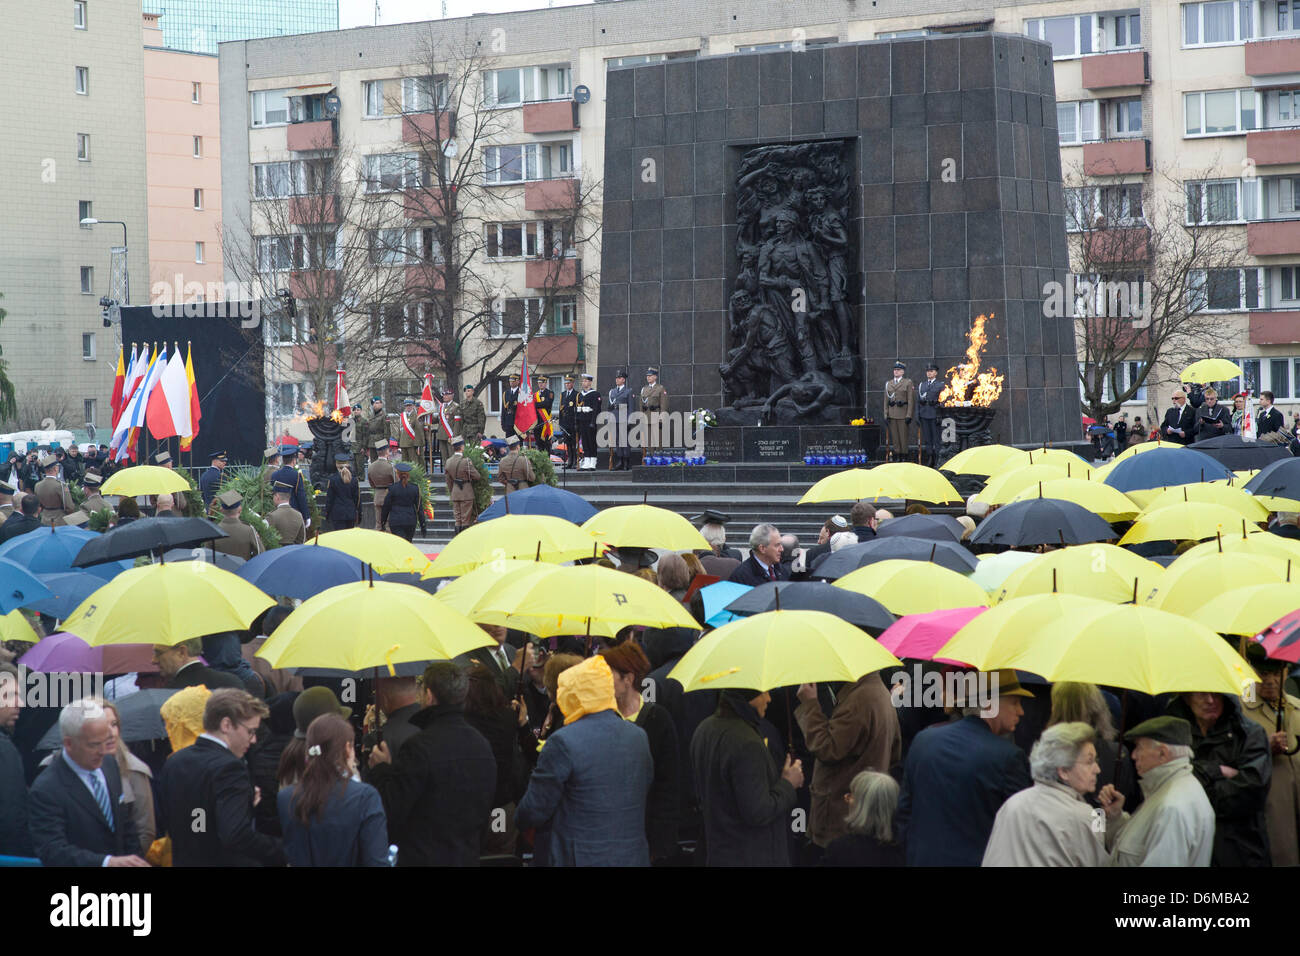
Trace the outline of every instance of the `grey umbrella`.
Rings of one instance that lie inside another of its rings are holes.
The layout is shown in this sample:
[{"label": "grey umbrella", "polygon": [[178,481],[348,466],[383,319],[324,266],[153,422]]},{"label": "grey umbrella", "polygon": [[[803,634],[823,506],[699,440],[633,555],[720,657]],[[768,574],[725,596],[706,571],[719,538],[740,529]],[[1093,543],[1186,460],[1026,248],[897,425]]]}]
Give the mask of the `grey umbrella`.
[{"label": "grey umbrella", "polygon": [[954,542],[935,541],[906,537],[889,537],[875,539],[848,546],[819,559],[812,569],[812,576],[827,579],[837,579],[861,567],[880,561],[898,559],[932,562],[962,574],[970,573],[977,567],[978,561],[972,554]]},{"label": "grey umbrella", "polygon": [[1000,507],[981,522],[970,539],[972,545],[1001,545],[1013,547],[1026,547],[1047,544],[1063,546],[1082,543],[1108,540],[1119,536],[1107,521],[1079,505],[1065,500],[1046,498],[1032,498]]},{"label": "grey umbrella", "polygon": [[[167,734],[160,712],[161,705],[175,693],[178,689],[145,689],[112,701],[120,715],[120,737],[125,742],[167,739]],[[62,738],[57,721],[39,741],[36,750],[53,750],[62,746]]]},{"label": "grey umbrella", "polygon": [[883,605],[871,598],[824,582],[807,581],[803,582],[769,582],[759,585],[732,601],[724,609],[738,615],[750,615],[776,609],[787,610],[818,610],[833,614],[847,622],[877,635],[892,624],[895,618]]},{"label": "grey umbrella", "polygon": [[925,514],[917,513],[897,518],[893,518],[880,523],[876,530],[877,537],[906,537],[949,542],[960,542],[965,530],[955,518],[949,515]]}]

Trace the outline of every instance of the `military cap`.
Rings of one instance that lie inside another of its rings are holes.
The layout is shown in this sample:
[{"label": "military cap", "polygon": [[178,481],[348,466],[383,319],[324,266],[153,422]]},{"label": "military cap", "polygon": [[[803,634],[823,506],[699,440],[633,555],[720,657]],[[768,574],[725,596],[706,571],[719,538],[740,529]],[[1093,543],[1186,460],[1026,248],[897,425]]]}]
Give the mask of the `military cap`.
[{"label": "military cap", "polygon": [[58,464],[58,459],[53,455],[48,453],[38,458],[38,464],[41,469],[45,469]]},{"label": "military cap", "polygon": [[412,471],[412,465],[408,462],[399,462],[394,466],[396,471],[406,473]]},{"label": "military cap", "polygon": [[713,509],[707,509],[701,514],[694,516],[692,520],[704,523],[711,523],[723,525],[732,520],[731,516]]},{"label": "military cap", "polygon": [[313,441],[307,441],[303,442],[298,446],[299,450],[303,452],[312,450],[314,445]]},{"label": "military cap", "polygon": [[454,390],[452,386],[447,385],[443,387],[442,392],[445,395],[449,395],[454,394]]},{"label": "military cap", "polygon": [[463,388],[464,391],[473,391],[476,385],[472,384],[466,384]]},{"label": "military cap", "polygon": [[453,436],[450,440],[450,445],[455,446],[459,446],[464,444],[464,438],[461,436]]},{"label": "military cap", "polygon": [[380,403],[382,404],[384,400],[383,400],[382,396],[372,396],[371,400],[372,404],[375,403]]},{"label": "military cap", "polygon": [[938,365],[933,362],[929,362],[925,367],[926,372],[932,370],[938,372],[939,369]]},{"label": "military cap", "polygon": [[585,372],[580,375],[582,379],[590,381],[594,380],[594,375],[589,372]]},{"label": "military cap", "polygon": [[652,375],[659,376],[659,371],[658,367],[652,366],[647,368],[646,373],[648,375]]},{"label": "military cap", "polygon": [[389,439],[380,439],[372,442],[372,448],[377,451],[386,451],[389,446]]},{"label": "military cap", "polygon": [[294,490],[294,485],[290,483],[282,481],[275,481],[273,484],[273,491],[278,493],[289,494]]},{"label": "military cap", "polygon": [[618,367],[615,372],[615,377],[628,378],[628,370],[623,367]]},{"label": "military cap", "polygon": [[153,460],[156,465],[164,465],[173,460],[168,450],[163,450],[153,456]]},{"label": "military cap", "polygon": [[292,445],[284,445],[279,447],[279,454],[283,457],[292,457],[297,455],[299,450],[298,446]]},{"label": "military cap", "polygon": [[98,486],[102,483],[103,479],[97,472],[87,472],[82,479],[84,485]]},{"label": "military cap", "polygon": [[242,505],[243,499],[241,494],[237,491],[232,489],[216,497],[216,499],[222,508],[228,510],[238,508]]},{"label": "military cap", "polygon": [[412,406],[416,404],[414,399],[407,398],[402,401],[403,406]]},{"label": "military cap", "polygon": [[636,570],[642,568],[652,567],[658,559],[658,555],[653,549],[642,547],[624,546],[614,550],[618,558],[620,569]]},{"label": "military cap", "polygon": [[1166,715],[1153,718],[1138,724],[1124,734],[1124,739],[1133,741],[1143,737],[1149,738],[1158,742],[1173,745],[1192,746],[1192,730],[1189,722],[1181,718]]},{"label": "military cap", "polygon": [[334,460],[337,462],[346,462],[352,460],[352,455],[347,452],[339,452],[334,455]]},{"label": "military cap", "polygon": [[399,443],[397,439],[390,438],[388,441],[388,447],[392,448],[399,447]]},{"label": "military cap", "polygon": [[220,460],[224,461],[228,460],[228,453],[224,450],[213,451],[209,456],[209,460]]},{"label": "military cap", "polygon": [[16,493],[16,489],[6,482],[0,481],[0,494],[8,495],[12,495]]},{"label": "military cap", "polygon": [[568,382],[572,382],[575,380],[573,374],[569,373],[564,376],[564,381]]},{"label": "military cap", "polygon": [[263,453],[264,459],[270,459],[279,456],[281,452],[278,446],[272,446],[265,449]]},{"label": "military cap", "polygon": [[62,517],[63,526],[80,527],[88,524],[89,516],[82,510],[78,510]]},{"label": "military cap", "polygon": [[900,361],[896,361],[893,366],[894,369],[900,369],[905,370],[906,368],[905,364]]},{"label": "military cap", "polygon": [[508,446],[518,445],[520,442],[519,436],[515,434],[511,434],[505,439]]}]

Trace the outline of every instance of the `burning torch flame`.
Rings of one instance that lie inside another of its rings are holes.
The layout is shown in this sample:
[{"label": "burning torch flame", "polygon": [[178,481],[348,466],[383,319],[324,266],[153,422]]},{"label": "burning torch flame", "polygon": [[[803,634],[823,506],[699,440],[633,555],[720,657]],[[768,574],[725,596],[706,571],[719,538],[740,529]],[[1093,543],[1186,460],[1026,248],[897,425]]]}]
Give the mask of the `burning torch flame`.
[{"label": "burning torch flame", "polygon": [[1001,394],[1004,376],[997,374],[996,367],[991,367],[986,371],[980,372],[980,356],[987,343],[985,325],[989,317],[981,314],[976,319],[968,335],[970,345],[966,351],[967,361],[948,370],[948,383],[939,396],[940,404],[969,405],[984,407],[992,405]]},{"label": "burning torch flame", "polygon": [[325,402],[321,400],[315,400],[313,401],[304,401],[300,406],[304,412],[304,416],[306,420],[328,417],[336,422],[341,423],[343,419],[342,413],[338,410],[328,411]]}]

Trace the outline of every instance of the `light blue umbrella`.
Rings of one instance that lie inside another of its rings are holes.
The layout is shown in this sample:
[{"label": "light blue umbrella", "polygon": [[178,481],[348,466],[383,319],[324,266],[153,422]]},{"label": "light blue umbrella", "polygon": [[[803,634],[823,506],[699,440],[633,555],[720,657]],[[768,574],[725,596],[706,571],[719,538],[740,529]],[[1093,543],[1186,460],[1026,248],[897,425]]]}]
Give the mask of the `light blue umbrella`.
[{"label": "light blue umbrella", "polygon": [[742,595],[752,590],[751,586],[725,581],[720,581],[702,588],[699,592],[703,602],[705,621],[708,626],[717,627],[741,617],[725,609],[728,605]]},{"label": "light blue umbrella", "polygon": [[598,510],[577,494],[548,485],[542,484],[511,493],[508,498],[501,497],[477,517],[479,521],[485,521],[511,514],[522,515],[546,515],[559,517],[580,525],[595,515]]},{"label": "light blue umbrella", "polygon": [[32,602],[51,597],[53,592],[33,573],[19,563],[0,557],[0,614],[7,614],[17,608],[26,606]]}]

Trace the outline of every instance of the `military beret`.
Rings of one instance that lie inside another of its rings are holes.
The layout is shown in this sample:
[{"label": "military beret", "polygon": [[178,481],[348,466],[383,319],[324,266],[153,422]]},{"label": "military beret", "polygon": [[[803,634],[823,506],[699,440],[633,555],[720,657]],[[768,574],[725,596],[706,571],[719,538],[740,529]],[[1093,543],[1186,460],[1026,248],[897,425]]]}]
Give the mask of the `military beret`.
[{"label": "military beret", "polygon": [[240,507],[243,501],[242,495],[237,491],[232,489],[220,495],[216,499],[223,509],[232,509]]},{"label": "military beret", "polygon": [[463,388],[463,390],[468,391],[473,391],[476,385],[470,384],[466,384]]},{"label": "military beret", "polygon": [[384,399],[380,396],[374,396],[370,399],[372,403],[383,403]]},{"label": "military beret", "polygon": [[1192,747],[1192,736],[1191,723],[1181,718],[1166,715],[1153,718],[1138,724],[1124,734],[1126,740],[1135,740],[1144,737],[1166,744]]}]

